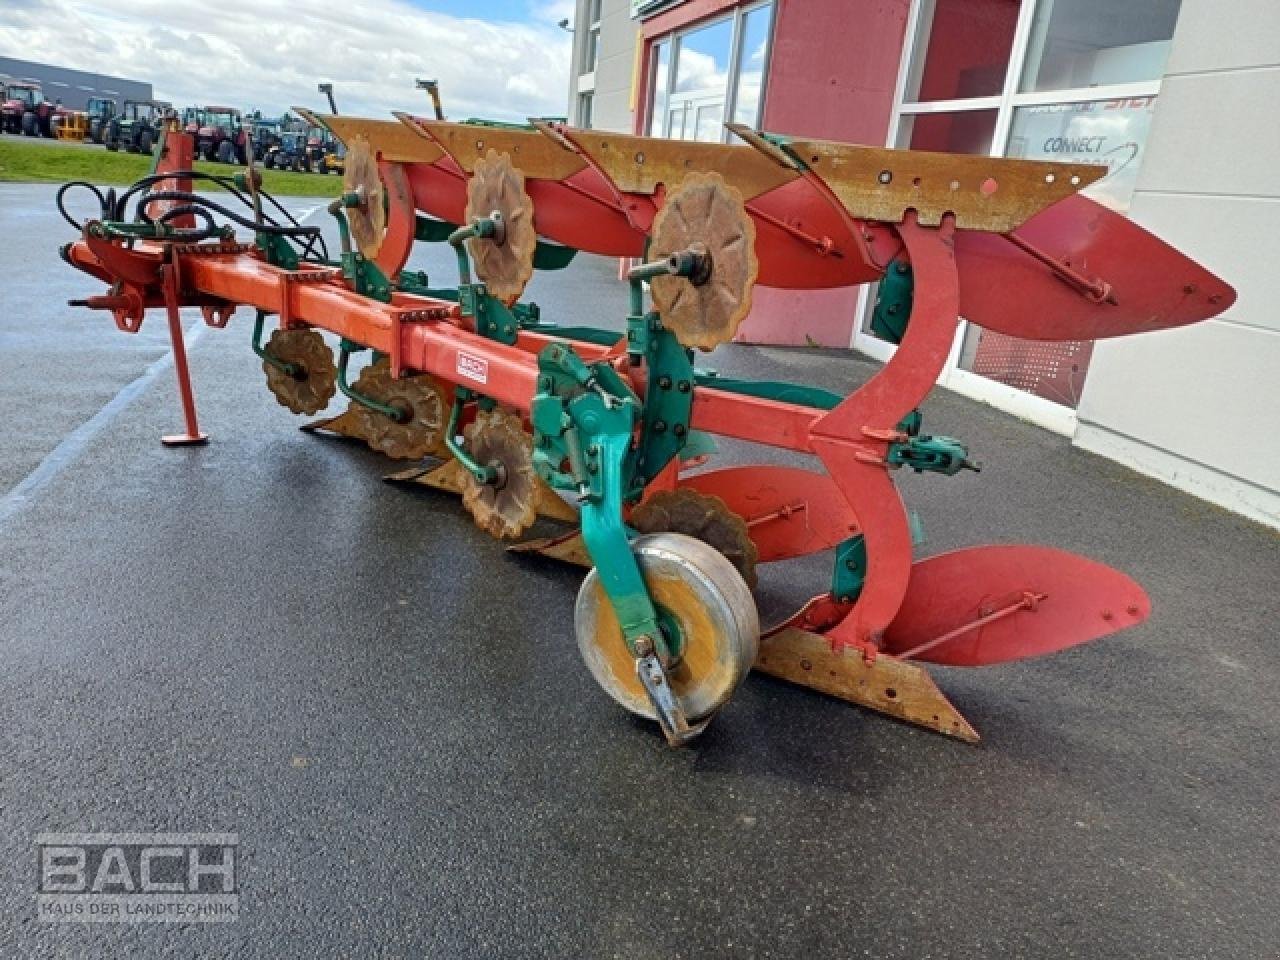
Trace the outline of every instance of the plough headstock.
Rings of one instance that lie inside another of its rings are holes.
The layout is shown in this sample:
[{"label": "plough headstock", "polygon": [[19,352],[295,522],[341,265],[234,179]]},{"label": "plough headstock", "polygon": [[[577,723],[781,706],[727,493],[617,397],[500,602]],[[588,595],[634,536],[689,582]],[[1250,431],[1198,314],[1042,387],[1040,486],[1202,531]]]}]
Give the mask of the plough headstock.
[{"label": "plough headstock", "polygon": [[[514,547],[594,567],[578,596],[575,628],[585,662],[607,692],[628,709],[657,719],[672,744],[695,736],[753,667],[966,740],[978,738],[919,664],[983,665],[1050,653],[1143,621],[1150,603],[1129,577],[1084,558],[1036,546],[984,546],[915,561],[911,525],[892,478],[901,467],[951,476],[971,465],[963,442],[924,433],[919,407],[946,362],[958,316],[1015,336],[1062,340],[1116,336],[1196,322],[1228,308],[1231,288],[1145,231],[1078,194],[1102,168],[900,151],[773,136],[734,126],[742,145],[691,143],[572,129],[556,124],[453,123],[398,114],[394,121],[300,113],[347,143],[345,192],[331,207],[345,241],[340,259],[330,259],[315,229],[291,222],[284,212],[237,214],[193,192],[183,133],[168,134],[167,191],[149,179],[126,194],[138,201],[133,219],[113,200],[65,253],[67,261],[113,287],[85,304],[126,314],[133,330],[147,308],[166,307],[177,352],[182,350],[178,308],[198,304],[221,324],[238,304],[256,311],[253,342],[276,398],[294,412],[318,412],[339,389],[351,401],[348,413],[314,426],[362,439],[391,457],[444,459],[443,465],[396,476],[459,493],[480,526],[501,539],[520,538],[538,516],[573,525],[557,536]],[[846,398],[801,384],[734,381],[693,367],[693,352],[730,341],[749,308],[754,284],[814,290],[883,280],[875,328],[899,347],[884,367]],[[624,331],[558,327],[520,297],[533,270],[562,267],[576,250],[635,258]],[[825,550],[835,554],[829,586],[761,638],[751,593],[759,565]],[[824,471],[769,465],[705,469],[719,435],[817,456]],[[404,268],[414,242],[448,242],[458,255],[460,282],[448,288]],[[253,232],[253,246],[231,243],[212,211]],[[178,366],[190,436],[198,435],[184,362]],[[349,357],[368,348],[375,361],[350,385]],[[340,337],[337,362],[317,330]],[[265,319],[275,315],[279,328],[263,346]]]}]

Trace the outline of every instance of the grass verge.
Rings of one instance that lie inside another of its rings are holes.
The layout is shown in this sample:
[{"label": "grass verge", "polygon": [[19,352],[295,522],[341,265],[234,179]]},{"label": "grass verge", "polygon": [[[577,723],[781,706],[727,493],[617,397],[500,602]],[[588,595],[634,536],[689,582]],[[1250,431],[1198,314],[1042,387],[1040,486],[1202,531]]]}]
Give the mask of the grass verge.
[{"label": "grass verge", "polygon": [[[148,156],[111,152],[102,147],[66,146],[26,142],[6,137],[0,139],[0,182],[47,182],[60,183],[72,180],[83,180],[99,185],[128,185],[148,174],[153,159]],[[336,197],[341,191],[342,178],[338,176],[263,170],[263,189],[273,195],[284,196]],[[229,176],[243,168],[199,161],[195,169],[208,173]],[[206,184],[202,189],[218,189]]]}]

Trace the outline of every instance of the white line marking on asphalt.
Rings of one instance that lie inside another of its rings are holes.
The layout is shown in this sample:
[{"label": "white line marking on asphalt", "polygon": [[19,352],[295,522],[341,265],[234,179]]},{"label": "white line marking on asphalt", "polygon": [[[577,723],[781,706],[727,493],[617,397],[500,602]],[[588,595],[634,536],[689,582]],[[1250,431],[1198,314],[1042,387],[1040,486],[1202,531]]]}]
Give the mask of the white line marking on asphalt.
[{"label": "white line marking on asphalt", "polygon": [[[79,459],[91,442],[123,412],[159,375],[173,366],[173,353],[171,349],[149,365],[142,374],[123,388],[95,414],[65,437],[41,462],[38,466],[0,500],[0,525],[5,524],[32,503],[34,496],[51,483],[60,473]],[[189,351],[200,339],[207,327],[202,323],[194,326],[184,340]]]},{"label": "white line marking on asphalt", "polygon": [[321,205],[316,205],[305,209],[301,213],[294,214],[299,223],[305,223],[317,210],[321,209]]}]

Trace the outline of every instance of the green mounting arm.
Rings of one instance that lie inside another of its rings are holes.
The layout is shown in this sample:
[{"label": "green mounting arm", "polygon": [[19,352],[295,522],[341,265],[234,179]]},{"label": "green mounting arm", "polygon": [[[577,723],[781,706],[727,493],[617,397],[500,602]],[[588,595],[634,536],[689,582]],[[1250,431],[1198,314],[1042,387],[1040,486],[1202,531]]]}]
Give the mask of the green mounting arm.
[{"label": "green mounting arm", "polygon": [[382,414],[398,424],[408,421],[409,414],[400,407],[384,404],[353,389],[348,383],[348,365],[351,354],[368,348],[360,344],[343,337],[340,342],[337,382],[338,389],[353,402]]},{"label": "green mounting arm", "polygon": [[458,228],[448,235],[448,242],[454,247],[458,260],[460,284],[467,285],[471,283],[470,262],[465,245],[465,240],[473,238],[493,239],[500,242],[506,230],[501,214],[495,211],[488,217],[474,219],[471,224]]},{"label": "green mounting arm", "polygon": [[285,362],[270,354],[262,344],[262,338],[267,313],[259,309],[256,313],[251,345],[254,353],[267,363],[275,367],[288,376],[297,378],[302,372],[301,368],[296,364]]},{"label": "green mounting arm", "polygon": [[633,656],[641,656],[648,647],[666,659],[673,656],[680,638],[665,635],[629,543],[630,534],[622,520],[623,503],[629,498],[635,455],[630,438],[641,415],[639,400],[613,368],[604,362],[588,366],[566,344],[552,344],[539,353],[539,384],[530,415],[535,429],[534,466],[545,481],[562,489],[576,489],[580,499],[582,536]]},{"label": "green mounting arm", "polygon": [[349,192],[337,197],[327,208],[338,222],[341,251],[341,262],[343,275],[353,286],[357,293],[385,302],[391,302],[392,285],[388,277],[374,264],[353,248],[346,210],[360,206],[364,199],[359,192]]},{"label": "green mounting arm", "polygon": [[451,453],[476,480],[479,484],[492,484],[497,478],[497,469],[492,465],[481,465],[471,457],[462,445],[457,442],[458,428],[465,405],[472,397],[471,391],[464,388],[456,388],[452,407],[444,438],[445,445]]}]

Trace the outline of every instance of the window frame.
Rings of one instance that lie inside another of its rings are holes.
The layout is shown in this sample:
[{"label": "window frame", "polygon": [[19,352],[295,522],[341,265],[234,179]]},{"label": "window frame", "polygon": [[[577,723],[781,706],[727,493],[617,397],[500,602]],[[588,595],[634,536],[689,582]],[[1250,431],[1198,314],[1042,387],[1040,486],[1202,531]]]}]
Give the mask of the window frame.
[{"label": "window frame", "polygon": [[[731,121],[736,114],[745,22],[747,15],[767,7],[770,12],[756,123],[762,120],[772,57],[778,5],[777,0],[756,0],[741,4],[722,14],[704,19],[653,38],[648,42],[648,89],[645,102],[646,112],[642,129],[651,132],[658,97],[657,80],[659,48],[664,44],[670,45],[665,91],[662,99],[664,112],[659,131],[648,136],[670,137],[672,104],[681,44],[684,37],[711,26],[728,21],[732,23],[726,75],[726,86],[723,113],[724,121]],[[732,135],[722,121],[718,143],[728,143]],[[699,108],[695,105],[690,112],[695,113]],[[682,129],[689,122],[686,115]]]},{"label": "window frame", "polygon": [[[934,0],[911,0],[905,31],[905,41],[897,77],[885,145],[892,148],[896,144],[904,117],[995,109],[997,113],[989,157],[1003,157],[1007,150],[1016,109],[1026,107],[1159,96],[1161,79],[1033,92],[1018,92],[1030,46],[1032,24],[1039,5],[1052,0],[1022,0],[1001,92],[997,95],[946,100],[905,101],[905,95],[911,80],[916,52],[922,41],[927,52],[928,36],[919,37],[920,18],[926,7],[931,8]],[[1076,410],[963,369],[960,365],[961,353],[971,324],[965,319],[958,324],[952,346],[938,383],[964,395],[990,403],[1060,434],[1073,435],[1077,421]],[[851,347],[886,362],[897,348],[863,330],[872,302],[872,285],[864,285],[860,291]]]}]

